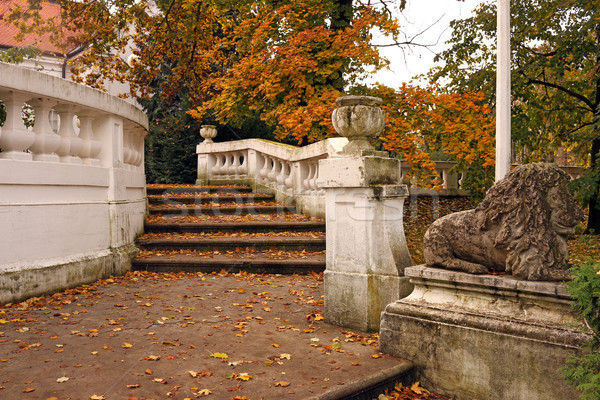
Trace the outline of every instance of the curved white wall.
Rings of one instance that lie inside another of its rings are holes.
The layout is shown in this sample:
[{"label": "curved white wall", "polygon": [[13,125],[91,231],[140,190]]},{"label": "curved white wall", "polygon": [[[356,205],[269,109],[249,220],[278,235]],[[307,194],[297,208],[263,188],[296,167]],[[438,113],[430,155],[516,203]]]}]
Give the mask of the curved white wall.
[{"label": "curved white wall", "polygon": [[[137,250],[133,244],[136,236],[142,232],[146,208],[143,157],[143,142],[147,132],[148,123],[146,115],[137,107],[109,94],[50,75],[6,64],[0,63],[0,97],[6,107],[7,118],[0,130],[0,303],[10,302],[93,281],[110,275],[123,273],[130,268],[130,260]],[[26,128],[19,117],[24,103],[35,105],[36,123],[33,128]],[[44,122],[51,108],[61,115],[61,126],[57,134]],[[78,124],[67,122],[74,121],[74,115],[80,120]]]}]

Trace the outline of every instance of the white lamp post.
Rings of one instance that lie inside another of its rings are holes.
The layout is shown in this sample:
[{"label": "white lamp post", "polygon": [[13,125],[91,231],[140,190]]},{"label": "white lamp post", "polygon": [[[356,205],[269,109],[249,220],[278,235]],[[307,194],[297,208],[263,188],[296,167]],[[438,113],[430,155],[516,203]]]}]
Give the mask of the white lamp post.
[{"label": "white lamp post", "polygon": [[510,66],[511,62],[510,43],[510,0],[498,0],[497,9],[497,69],[496,102],[496,157],[495,178],[496,182],[503,178],[510,171],[511,161],[511,87]]}]

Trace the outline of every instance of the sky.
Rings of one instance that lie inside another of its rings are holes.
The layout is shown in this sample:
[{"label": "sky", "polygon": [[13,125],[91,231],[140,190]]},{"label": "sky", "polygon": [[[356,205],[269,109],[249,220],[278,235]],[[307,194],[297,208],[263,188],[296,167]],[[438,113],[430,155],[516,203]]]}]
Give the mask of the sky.
[{"label": "sky", "polygon": [[[473,9],[485,0],[467,0],[463,1],[451,0],[408,0],[406,8],[403,13],[397,15],[405,33],[409,38],[421,32],[423,32],[414,42],[431,45],[428,49],[414,46],[403,50],[396,47],[384,47],[380,49],[381,53],[391,61],[390,70],[382,71],[376,74],[369,83],[378,81],[391,87],[397,88],[404,82],[410,81],[412,77],[428,72],[434,64],[433,59],[435,55],[434,52],[440,52],[448,47],[443,43],[451,37],[449,26],[450,20],[466,18],[470,16]],[[378,44],[390,43],[384,38],[376,38],[373,43]]]}]

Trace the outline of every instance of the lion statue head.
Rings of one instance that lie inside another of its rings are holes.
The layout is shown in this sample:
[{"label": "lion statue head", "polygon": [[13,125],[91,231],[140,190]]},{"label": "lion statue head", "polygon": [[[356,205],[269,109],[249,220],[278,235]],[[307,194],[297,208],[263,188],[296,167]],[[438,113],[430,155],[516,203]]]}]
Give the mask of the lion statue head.
[{"label": "lion statue head", "polygon": [[562,280],[568,278],[568,260],[567,235],[574,233],[574,228],[583,218],[583,213],[567,189],[570,177],[555,164],[533,163],[518,166],[488,191],[484,199],[475,209],[448,215],[434,222],[425,235],[424,248],[426,265],[460,270],[475,273],[498,272],[502,271],[530,280]]}]

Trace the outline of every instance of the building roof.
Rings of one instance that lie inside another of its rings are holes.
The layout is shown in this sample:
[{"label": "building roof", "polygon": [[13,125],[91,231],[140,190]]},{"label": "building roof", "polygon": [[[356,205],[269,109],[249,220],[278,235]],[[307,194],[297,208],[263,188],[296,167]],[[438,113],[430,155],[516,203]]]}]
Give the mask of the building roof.
[{"label": "building roof", "polygon": [[[2,18],[2,13],[0,13],[0,47],[22,47],[28,45],[34,45],[40,49],[43,53],[50,53],[56,55],[64,55],[80,46],[69,44],[66,49],[59,47],[50,40],[52,33],[47,33],[40,35],[33,33],[25,35],[22,41],[15,41],[15,35],[19,32],[19,28]],[[43,2],[40,13],[43,19],[48,19],[60,17],[61,5],[48,2]],[[20,4],[22,8],[27,6],[27,0],[0,0],[3,11],[8,11],[15,5]]]}]

